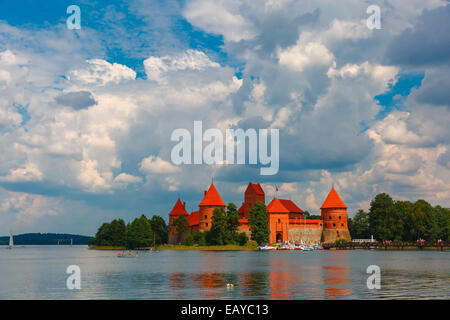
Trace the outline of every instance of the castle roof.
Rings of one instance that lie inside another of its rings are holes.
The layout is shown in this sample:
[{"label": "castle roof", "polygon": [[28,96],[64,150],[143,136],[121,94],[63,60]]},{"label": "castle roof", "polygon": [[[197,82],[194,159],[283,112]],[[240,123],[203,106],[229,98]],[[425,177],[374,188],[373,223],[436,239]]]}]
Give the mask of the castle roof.
[{"label": "castle roof", "polygon": [[257,195],[265,195],[264,191],[259,183],[258,184],[254,184],[250,182],[249,183],[249,184],[246,191],[250,189],[254,191]]},{"label": "castle roof", "polygon": [[188,223],[189,221],[189,226],[199,225],[199,211],[194,211],[187,217]]},{"label": "castle roof", "polygon": [[215,184],[211,184],[210,188],[208,190],[205,194],[204,199],[200,202],[199,206],[227,206],[221,198],[217,190],[214,185]]},{"label": "castle roof", "polygon": [[189,215],[185,208],[185,203],[182,203],[179,197],[175,205],[169,214],[169,216],[182,215]]},{"label": "castle roof", "polygon": [[347,207],[338,194],[334,188],[334,186],[329,193],[326,199],[321,207],[321,209],[330,208],[344,208],[346,209]]},{"label": "castle roof", "polygon": [[240,214],[243,214],[244,212],[244,202],[238,210],[239,215]]},{"label": "castle roof", "polygon": [[304,213],[304,211],[297,206],[294,202],[290,200],[285,200],[281,199],[279,200],[284,207],[289,210],[290,213]]},{"label": "castle roof", "polygon": [[278,198],[274,198],[269,204],[267,207],[267,212],[270,213],[289,213],[289,210],[285,207],[283,205]]}]

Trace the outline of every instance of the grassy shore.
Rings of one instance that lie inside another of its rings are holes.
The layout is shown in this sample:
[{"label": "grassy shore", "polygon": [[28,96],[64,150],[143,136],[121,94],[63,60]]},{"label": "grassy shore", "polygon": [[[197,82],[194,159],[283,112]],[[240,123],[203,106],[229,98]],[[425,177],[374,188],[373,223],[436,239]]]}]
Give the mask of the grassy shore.
[{"label": "grassy shore", "polygon": [[166,245],[162,246],[159,246],[155,249],[162,250],[195,250],[216,251],[246,251],[257,250],[257,247],[250,246],[228,245],[206,246],[200,246],[172,245]]},{"label": "grassy shore", "polygon": [[[246,251],[257,250],[257,247],[251,246],[228,245],[208,246],[200,246],[170,245],[162,245],[157,247],[154,249],[161,250],[193,250],[216,251],[239,251],[237,250]],[[118,251],[129,250],[124,247],[104,246],[93,246],[88,248],[91,250],[120,250]],[[145,250],[151,248],[141,248],[137,250]]]}]

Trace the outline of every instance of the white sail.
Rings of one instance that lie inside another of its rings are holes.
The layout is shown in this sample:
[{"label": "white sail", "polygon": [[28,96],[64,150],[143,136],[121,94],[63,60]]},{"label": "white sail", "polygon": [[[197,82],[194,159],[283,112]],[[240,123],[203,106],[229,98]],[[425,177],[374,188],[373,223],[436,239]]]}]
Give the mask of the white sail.
[{"label": "white sail", "polygon": [[13,247],[13,237],[12,233],[10,233],[9,246],[9,247]]}]

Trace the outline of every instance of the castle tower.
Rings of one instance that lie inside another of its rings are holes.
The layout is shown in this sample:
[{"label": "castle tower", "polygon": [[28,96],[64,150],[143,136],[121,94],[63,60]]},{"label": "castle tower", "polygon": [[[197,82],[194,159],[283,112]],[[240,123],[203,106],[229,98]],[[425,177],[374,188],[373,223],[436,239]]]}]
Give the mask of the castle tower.
[{"label": "castle tower", "polygon": [[265,204],[265,195],[264,191],[259,183],[258,184],[254,184],[250,182],[245,192],[244,197],[244,202],[238,211],[241,219],[248,219],[251,208],[255,205],[256,202],[261,202]]},{"label": "castle tower", "polygon": [[333,242],[339,239],[344,239],[348,241],[351,241],[350,233],[349,233],[347,221],[347,207],[333,187],[328,195],[326,199],[321,207],[321,215],[323,222],[323,242]]},{"label": "castle tower", "polygon": [[176,229],[173,225],[173,221],[178,217],[183,215],[184,216],[188,217],[189,215],[185,208],[186,203],[181,201],[179,197],[178,200],[169,214],[169,243],[175,243],[177,240],[177,236]]},{"label": "castle tower", "polygon": [[212,218],[214,209],[221,207],[225,208],[226,204],[224,202],[221,198],[213,183],[210,187],[207,192],[206,190],[203,200],[199,203],[199,231],[206,231],[210,230],[212,221],[211,218]]},{"label": "castle tower", "polygon": [[289,226],[291,218],[296,218],[303,219],[303,215],[304,211],[297,206],[294,202],[290,200],[280,199],[274,198],[267,207],[268,220],[270,233],[269,238],[269,243],[286,242],[289,238]]}]

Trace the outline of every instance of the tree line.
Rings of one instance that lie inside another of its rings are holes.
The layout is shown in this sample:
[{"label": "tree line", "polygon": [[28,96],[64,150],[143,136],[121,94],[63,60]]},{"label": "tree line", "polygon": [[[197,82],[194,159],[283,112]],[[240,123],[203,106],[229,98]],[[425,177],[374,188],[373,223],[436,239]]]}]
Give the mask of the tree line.
[{"label": "tree line", "polygon": [[349,230],[352,238],[359,239],[368,239],[372,234],[376,240],[411,241],[415,241],[421,239],[428,241],[434,241],[439,240],[446,241],[450,241],[450,209],[439,206],[434,207],[424,200],[418,200],[414,203],[409,201],[395,201],[387,193],[380,193],[371,201],[369,211],[359,210],[354,217],[348,220]]},{"label": "tree line", "polygon": [[103,223],[99,228],[94,238],[89,241],[89,245],[102,246],[110,246],[125,247],[129,249],[141,248],[164,244],[168,242],[168,228],[164,219],[156,214],[149,220],[144,214],[139,217],[134,219],[131,223],[125,224],[124,219],[115,219],[109,223]]},{"label": "tree line", "polygon": [[[184,239],[183,244],[188,245],[228,245],[233,244],[242,246],[247,244],[249,238],[245,232],[238,232],[239,226],[241,225],[239,216],[236,205],[230,202],[226,208],[215,208],[213,212],[211,230],[204,232],[196,232],[188,234]],[[250,228],[251,235],[251,239],[258,244],[267,243],[269,240],[269,231],[267,213],[265,204],[261,202],[257,202],[250,211],[250,215],[248,223]],[[174,220],[173,225],[176,229],[179,244],[183,237],[189,230],[189,224],[185,216],[179,216]]]}]

